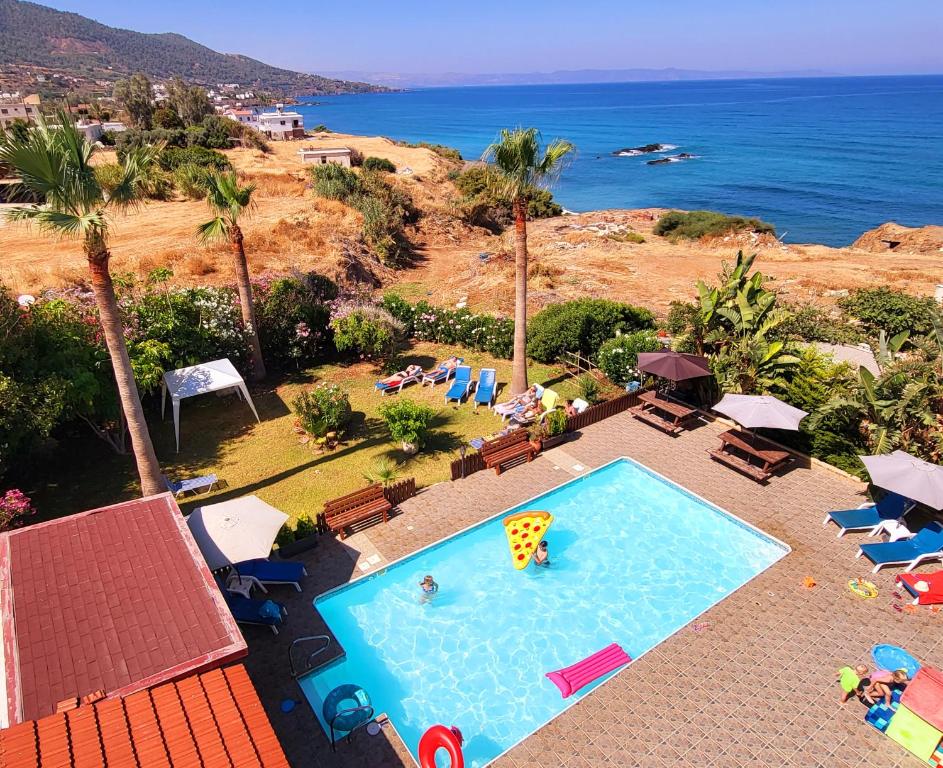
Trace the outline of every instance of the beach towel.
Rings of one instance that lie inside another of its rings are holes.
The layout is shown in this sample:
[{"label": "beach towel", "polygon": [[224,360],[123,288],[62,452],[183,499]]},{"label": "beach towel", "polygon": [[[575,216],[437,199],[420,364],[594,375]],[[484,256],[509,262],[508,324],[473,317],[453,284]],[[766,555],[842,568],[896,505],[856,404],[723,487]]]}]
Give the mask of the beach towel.
[{"label": "beach towel", "polygon": [[943,732],[943,674],[937,669],[925,666],[921,667],[913,679],[907,686],[901,698],[901,703],[916,715],[938,730]]},{"label": "beach towel", "polygon": [[913,592],[917,598],[919,605],[930,605],[943,603],[943,570],[928,574],[912,573],[903,573],[898,576],[897,580],[907,585]]}]

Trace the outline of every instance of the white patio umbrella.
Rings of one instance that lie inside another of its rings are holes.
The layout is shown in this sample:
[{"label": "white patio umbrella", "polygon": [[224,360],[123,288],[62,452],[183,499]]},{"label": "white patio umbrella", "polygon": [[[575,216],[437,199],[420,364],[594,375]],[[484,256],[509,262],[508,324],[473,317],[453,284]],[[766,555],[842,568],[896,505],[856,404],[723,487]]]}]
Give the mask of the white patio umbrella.
[{"label": "white patio umbrella", "polygon": [[772,428],[798,431],[800,422],[809,413],[785,403],[773,396],[766,395],[762,396],[731,394],[726,394],[712,409],[731,418],[747,429],[762,428]]},{"label": "white patio umbrella", "polygon": [[221,503],[208,505],[198,508],[185,519],[211,571],[248,560],[268,557],[278,533],[289,517],[252,494]]},{"label": "white patio umbrella", "polygon": [[874,484],[884,489],[939,510],[943,510],[943,466],[930,463],[903,451],[897,450],[890,454],[882,455],[862,456],[861,459],[869,473]]}]

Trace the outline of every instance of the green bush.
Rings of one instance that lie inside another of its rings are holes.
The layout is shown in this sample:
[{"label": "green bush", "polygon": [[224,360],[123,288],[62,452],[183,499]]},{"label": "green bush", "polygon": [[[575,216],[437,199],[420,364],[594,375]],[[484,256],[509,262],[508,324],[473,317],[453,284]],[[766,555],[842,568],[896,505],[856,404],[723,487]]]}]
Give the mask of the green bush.
[{"label": "green bush", "polygon": [[624,386],[636,376],[639,352],[656,352],[663,347],[657,337],[652,331],[641,331],[621,335],[603,343],[598,353],[599,367],[612,382],[620,386]]},{"label": "green bush", "polygon": [[486,352],[500,358],[511,359],[513,352],[513,321],[485,314],[476,314],[467,309],[451,310],[432,306],[423,300],[413,306],[395,294],[386,294],[382,305],[403,324],[404,331],[409,337],[444,344],[458,344],[473,349]]},{"label": "green bush", "polygon": [[879,287],[859,289],[839,301],[839,305],[844,312],[861,323],[871,336],[876,336],[883,329],[890,337],[909,329],[912,336],[928,334],[933,329],[932,316],[939,311],[934,299],[927,297],[915,297],[904,292],[883,286]]},{"label": "green bush", "polygon": [[537,361],[547,363],[555,362],[565,352],[577,352],[594,361],[602,343],[615,335],[617,331],[625,333],[654,327],[654,317],[650,311],[627,304],[601,299],[580,299],[548,306],[536,314],[528,323],[528,354]]},{"label": "green bush", "polygon": [[313,184],[313,191],[318,196],[346,203],[350,201],[353,196],[361,191],[360,178],[357,173],[345,167],[335,163],[327,163],[312,166],[310,173]]},{"label": "green bush", "polygon": [[410,399],[397,399],[381,406],[379,410],[380,416],[384,420],[393,440],[399,442],[412,444],[420,446],[424,444],[429,431],[431,422],[435,415],[435,411],[427,405],[415,402]]},{"label": "green bush", "polygon": [[864,337],[860,330],[840,318],[834,317],[824,310],[810,305],[798,306],[785,306],[791,315],[780,327],[780,332],[784,338],[809,342],[821,342],[833,344],[856,344],[863,341]]},{"label": "green bush", "polygon": [[332,314],[330,326],[333,331],[335,346],[339,352],[355,352],[362,360],[386,359],[394,353],[403,335],[403,325],[387,311],[375,305],[352,302],[347,302],[336,308]]},{"label": "green bush", "polygon": [[577,378],[577,385],[580,397],[590,405],[594,404],[599,401],[600,386],[598,381],[590,374],[586,373]]},{"label": "green bush", "polygon": [[192,163],[187,163],[176,167],[172,173],[173,184],[179,193],[190,200],[201,200],[207,197],[207,183],[210,171],[206,168]]},{"label": "green bush", "polygon": [[716,212],[703,210],[684,212],[672,210],[662,215],[654,227],[654,234],[674,238],[697,239],[707,236],[720,236],[734,232],[746,231],[775,234],[775,227],[759,219],[739,216],[731,216]]},{"label": "green bush", "polygon": [[617,242],[636,244],[641,244],[645,242],[645,238],[640,233],[633,231],[628,231],[621,233],[610,233],[604,236],[608,239]]},{"label": "green bush", "polygon": [[367,156],[363,163],[363,169],[370,171],[377,171],[391,173],[395,173],[397,169],[394,163],[387,159],[374,156]]},{"label": "green bush", "polygon": [[253,281],[253,296],[260,340],[268,365],[293,366],[297,368],[323,359],[328,348],[332,346],[330,328],[330,302],[337,297],[337,286],[330,280],[315,272],[287,277],[266,277]]},{"label": "green bush", "polygon": [[215,150],[197,146],[188,147],[167,147],[158,157],[158,163],[164,171],[173,171],[182,166],[188,165],[218,171],[226,171],[231,170],[232,166],[225,155]]},{"label": "green bush", "polygon": [[432,143],[421,141],[422,142],[405,143],[401,143],[401,146],[405,146],[411,148],[425,148],[446,159],[456,162],[462,162],[463,158],[459,150],[440,144]]},{"label": "green bush", "polygon": [[321,438],[332,432],[341,432],[350,420],[352,411],[348,394],[337,385],[323,382],[311,390],[303,390],[292,401],[291,405],[297,416],[300,426],[311,436]]},{"label": "green bush", "polygon": [[294,531],[294,539],[299,540],[314,535],[317,531],[317,527],[315,523],[308,514],[302,514],[296,519],[296,523]]},{"label": "green bush", "polygon": [[552,437],[560,435],[565,433],[567,420],[566,414],[559,408],[549,412],[545,418],[545,424],[547,436]]}]

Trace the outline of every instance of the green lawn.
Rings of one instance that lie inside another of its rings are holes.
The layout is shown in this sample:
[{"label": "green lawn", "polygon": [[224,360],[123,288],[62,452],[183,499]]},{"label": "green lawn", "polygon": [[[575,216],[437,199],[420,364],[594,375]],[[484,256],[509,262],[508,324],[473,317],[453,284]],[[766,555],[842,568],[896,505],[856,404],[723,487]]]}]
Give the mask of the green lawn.
[{"label": "green lawn", "polygon": [[[151,435],[165,474],[176,478],[215,472],[224,485],[213,493],[189,498],[183,505],[185,513],[196,504],[254,494],[293,517],[303,513],[317,514],[325,501],[363,487],[381,459],[400,464],[399,477],[415,477],[420,486],[450,479],[449,466],[462,443],[500,429],[500,419],[484,407],[476,413],[470,403],[445,405],[445,386],[428,387],[407,386],[401,395],[380,396],[373,388],[378,376],[372,365],[363,363],[349,366],[333,364],[314,367],[299,375],[252,391],[262,422],[256,424],[247,406],[233,398],[210,395],[183,401],[181,412],[181,453],[175,454],[171,418],[161,422],[157,413],[151,423]],[[137,495],[135,467],[129,457],[114,455],[95,437],[80,435],[61,442],[56,451],[36,467],[29,489],[44,520],[127,499]],[[355,418],[342,443],[334,451],[322,453],[298,440],[289,403],[300,389],[322,380],[335,382],[348,391]],[[427,403],[438,410],[429,444],[417,455],[409,458],[392,442],[376,412],[381,403],[393,397],[404,397]],[[510,361],[493,359],[490,355],[429,343],[415,343],[407,352],[404,360],[427,368],[455,353],[475,368],[496,367],[501,401],[512,371]],[[576,384],[557,367],[531,364],[530,381],[548,384],[565,397],[577,397]]]}]

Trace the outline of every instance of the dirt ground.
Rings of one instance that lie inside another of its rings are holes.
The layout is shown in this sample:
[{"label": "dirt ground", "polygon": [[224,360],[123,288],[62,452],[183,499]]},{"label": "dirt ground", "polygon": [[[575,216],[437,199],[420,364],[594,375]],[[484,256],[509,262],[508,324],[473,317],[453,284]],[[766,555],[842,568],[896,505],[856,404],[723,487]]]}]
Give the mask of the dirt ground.
[{"label": "dirt ground", "polygon": [[[227,152],[234,166],[257,186],[254,211],[245,226],[247,252],[254,272],[316,269],[341,282],[364,282],[373,287],[398,285],[403,294],[450,306],[463,301],[475,309],[509,312],[513,301],[513,262],[510,237],[466,226],[455,217],[456,191],[446,176],[455,166],[427,149],[402,147],[384,138],[323,133],[299,142],[274,142],[271,155],[243,148]],[[932,295],[936,284],[943,282],[943,241],[938,248],[925,246],[927,238],[937,238],[939,227],[912,231],[923,236],[921,248],[882,250],[882,233],[858,241],[868,247],[831,248],[819,245],[784,245],[772,238],[730,237],[708,242],[672,243],[651,233],[660,209],[600,211],[530,223],[530,303],[536,308],[551,302],[587,295],[628,301],[664,311],[672,300],[692,298],[696,280],[712,278],[739,248],[759,252],[757,267],[771,278],[780,292],[798,303],[830,304],[841,291],[862,286],[887,284],[920,295]],[[307,188],[306,173],[296,152],[305,146],[349,146],[365,154],[388,158],[399,168],[394,181],[407,189],[424,215],[408,233],[418,256],[413,267],[396,272],[383,267],[360,243],[360,214],[339,203],[315,199]],[[145,275],[158,266],[171,266],[179,284],[228,282],[231,272],[225,246],[199,244],[194,229],[210,215],[203,201],[151,202],[139,210],[116,219],[112,247],[114,271]],[[0,280],[16,292],[34,292],[84,279],[85,267],[78,242],[49,240],[36,231],[0,219]],[[645,239],[640,243],[626,241],[631,232]]]}]

